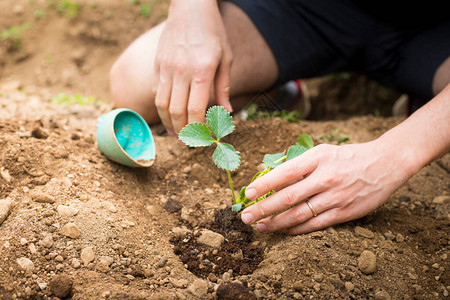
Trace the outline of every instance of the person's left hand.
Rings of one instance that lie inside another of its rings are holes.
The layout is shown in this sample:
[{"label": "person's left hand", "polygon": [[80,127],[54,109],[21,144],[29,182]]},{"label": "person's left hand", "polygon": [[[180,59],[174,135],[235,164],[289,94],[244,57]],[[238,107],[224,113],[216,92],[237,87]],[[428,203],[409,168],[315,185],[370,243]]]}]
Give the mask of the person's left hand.
[{"label": "person's left hand", "polygon": [[[393,192],[411,176],[404,163],[404,153],[398,149],[393,149],[384,143],[376,140],[368,143],[337,146],[322,144],[289,161],[282,164],[249,185],[246,190],[246,196],[250,199],[255,199],[272,190],[278,190],[275,194],[245,209],[241,217],[244,223],[257,223],[256,229],[261,232],[272,232],[279,231],[290,234],[303,234],[364,216],[385,202]],[[312,209],[304,200],[308,199]],[[318,216],[313,216],[314,209]]]}]

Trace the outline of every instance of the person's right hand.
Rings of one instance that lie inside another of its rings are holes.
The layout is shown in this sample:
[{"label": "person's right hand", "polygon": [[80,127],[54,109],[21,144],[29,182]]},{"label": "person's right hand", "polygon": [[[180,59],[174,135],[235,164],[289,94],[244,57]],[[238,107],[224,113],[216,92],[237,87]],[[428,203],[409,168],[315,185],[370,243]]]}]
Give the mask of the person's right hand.
[{"label": "person's right hand", "polygon": [[216,0],[173,0],[165,27],[160,39],[155,61],[155,80],[153,84],[153,88],[156,94],[155,103],[157,110],[162,122],[169,134],[178,133],[187,123],[204,121],[205,115],[212,89],[217,104],[225,107],[228,111],[232,110],[229,100],[230,72],[232,60],[232,53],[227,41],[226,34],[219,8]]}]

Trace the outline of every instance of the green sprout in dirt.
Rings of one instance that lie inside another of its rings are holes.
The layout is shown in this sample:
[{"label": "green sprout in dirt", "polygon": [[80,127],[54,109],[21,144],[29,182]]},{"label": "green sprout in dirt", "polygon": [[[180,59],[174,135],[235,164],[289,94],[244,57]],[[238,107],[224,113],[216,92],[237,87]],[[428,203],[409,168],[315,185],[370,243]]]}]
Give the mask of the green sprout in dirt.
[{"label": "green sprout in dirt", "polygon": [[46,12],[44,10],[40,9],[36,9],[34,12],[34,15],[36,19],[42,19],[46,16]]},{"label": "green sprout in dirt", "polygon": [[245,108],[247,115],[246,120],[268,119],[272,119],[277,117],[283,120],[290,122],[297,122],[301,119],[301,115],[300,111],[296,110],[288,111],[289,110],[285,110],[277,111],[279,110],[271,111],[259,110],[258,104],[252,103]]},{"label": "green sprout in dirt", "polygon": [[58,105],[67,106],[75,104],[82,105],[101,105],[102,103],[101,101],[97,100],[92,96],[86,96],[79,94],[69,95],[65,93],[61,93],[51,99],[51,103],[58,104]]},{"label": "green sprout in dirt", "polygon": [[72,1],[68,0],[60,0],[56,8],[58,14],[63,15],[71,19],[76,17],[81,9],[81,5]]},{"label": "green sprout in dirt", "polygon": [[153,5],[148,3],[144,3],[146,4],[141,4],[139,8],[139,12],[141,16],[141,17],[145,19],[149,17],[153,9]]},{"label": "green sprout in dirt", "polygon": [[[296,144],[289,147],[287,151],[282,152],[274,154],[266,154],[264,157],[263,162],[266,167],[263,171],[257,172],[253,177],[250,183],[268,173],[276,167],[280,165],[284,162],[288,161],[304,153],[309,149],[314,147],[314,143],[310,135],[306,134],[303,134],[298,137]],[[263,200],[277,192],[272,190],[260,197],[254,200],[248,199],[245,195],[245,193],[247,186],[241,188],[239,196],[232,207],[232,210],[238,212],[258,202]]]},{"label": "green sprout in dirt", "polygon": [[[234,194],[234,190],[230,172],[236,170],[239,166],[241,162],[240,153],[234,149],[232,145],[219,141],[224,137],[232,133],[235,128],[234,122],[230,114],[221,106],[213,106],[207,111],[206,118],[206,123],[194,122],[187,125],[180,131],[179,138],[182,142],[191,147],[207,147],[216,144],[216,148],[212,156],[213,160],[217,167],[226,171],[228,177],[233,199],[232,210],[238,212],[245,208],[266,198],[275,193],[275,191],[271,191],[263,196],[253,200],[248,199],[245,195],[246,186],[242,187],[238,199]],[[298,156],[314,146],[311,136],[304,134],[298,137],[297,143],[284,152],[273,154],[265,154],[263,162],[267,167],[262,171],[255,174],[252,179],[251,182],[273,170],[277,166]]]},{"label": "green sprout in dirt", "polygon": [[327,143],[331,143],[341,145],[339,144],[347,143],[349,140],[349,136],[340,132],[340,130],[336,128],[331,131],[331,133],[325,135],[318,138],[320,140],[326,141]]},{"label": "green sprout in dirt", "polygon": [[179,138],[182,142],[191,147],[206,147],[215,144],[216,148],[212,156],[214,162],[217,167],[226,171],[228,177],[234,205],[236,202],[236,198],[234,194],[234,190],[230,172],[236,170],[239,166],[241,162],[240,153],[234,149],[232,145],[219,141],[224,137],[232,133],[235,128],[234,122],[229,112],[227,112],[223,106],[213,106],[207,111],[206,118],[206,123],[194,122],[187,125],[180,131]]},{"label": "green sprout in dirt", "polygon": [[21,50],[22,48],[22,37],[25,31],[32,27],[30,23],[25,23],[23,24],[19,26],[13,26],[9,28],[3,30],[0,34],[0,40],[5,41],[9,43],[9,49],[12,50]]}]

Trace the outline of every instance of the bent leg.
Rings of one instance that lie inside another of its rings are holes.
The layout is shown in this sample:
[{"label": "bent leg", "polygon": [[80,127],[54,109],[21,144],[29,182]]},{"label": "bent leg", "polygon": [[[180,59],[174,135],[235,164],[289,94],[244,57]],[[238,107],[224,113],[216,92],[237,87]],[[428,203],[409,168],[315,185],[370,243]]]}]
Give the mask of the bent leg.
[{"label": "bent leg", "polygon": [[163,29],[164,23],[162,23],[146,32],[133,42],[120,56],[111,68],[110,75],[110,87],[113,100],[116,107],[125,107],[133,110],[139,113],[146,121],[159,121],[156,109],[154,105],[155,94],[151,87],[151,83],[153,78],[154,62],[159,39]]},{"label": "bent leg", "polygon": [[433,94],[436,95],[440,93],[450,82],[450,55],[438,68],[433,78]]},{"label": "bent leg", "polygon": [[[227,2],[222,2],[220,7],[229,42],[232,50],[234,59],[231,69],[231,88],[230,93],[231,97],[239,96],[256,92],[269,88],[278,79],[278,66],[270,49],[263,37],[246,14],[234,4]],[[149,124],[160,122],[154,102],[155,96],[154,86],[152,86],[154,70],[154,62],[158,44],[165,22],[164,22],[145,33],[131,44],[121,55],[111,69],[110,79],[111,91],[114,103],[118,107],[126,107],[134,110],[143,116]]]}]

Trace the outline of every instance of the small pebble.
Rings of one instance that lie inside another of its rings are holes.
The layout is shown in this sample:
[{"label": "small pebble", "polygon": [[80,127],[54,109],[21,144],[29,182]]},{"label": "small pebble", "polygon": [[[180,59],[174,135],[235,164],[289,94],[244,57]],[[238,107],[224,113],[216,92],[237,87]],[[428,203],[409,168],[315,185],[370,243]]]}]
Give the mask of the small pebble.
[{"label": "small pebble", "polygon": [[77,258],[73,258],[71,261],[71,266],[75,269],[76,269],[80,268],[81,264],[79,260]]},{"label": "small pebble", "polygon": [[163,257],[158,261],[158,264],[157,262],[156,267],[160,268],[164,267],[167,262],[167,258]]},{"label": "small pebble", "polygon": [[34,243],[30,243],[28,246],[28,249],[31,254],[36,254],[37,252],[36,245],[35,247]]},{"label": "small pebble", "polygon": [[12,207],[12,201],[8,199],[4,200],[0,200],[0,225],[4,222],[9,215],[11,211]]},{"label": "small pebble", "polygon": [[368,229],[358,226],[356,226],[354,230],[355,230],[355,234],[360,236],[365,237],[370,239],[374,237],[376,235],[373,232]]},{"label": "small pebble", "polygon": [[34,263],[29,259],[25,257],[22,257],[17,259],[17,262],[21,269],[27,272],[33,272],[35,268]]},{"label": "small pebble", "polygon": [[51,248],[53,245],[53,238],[51,234],[49,233],[45,235],[44,238],[39,241],[39,245],[46,248]]},{"label": "small pebble", "polygon": [[400,243],[404,241],[404,238],[402,234],[399,233],[396,235],[396,239],[395,237],[396,242]]},{"label": "small pebble", "polygon": [[220,248],[225,239],[222,235],[213,231],[206,229],[205,229],[201,231],[201,235],[197,238],[197,242],[204,245],[215,248]]},{"label": "small pebble", "polygon": [[208,286],[206,282],[204,280],[197,278],[192,283],[188,288],[188,291],[196,297],[200,299],[204,298],[206,295],[208,291]]},{"label": "small pebble", "polygon": [[49,136],[48,132],[44,129],[41,127],[37,127],[33,129],[31,133],[31,136],[38,139],[47,139]]},{"label": "small pebble", "polygon": [[346,290],[350,292],[353,291],[354,287],[354,284],[351,282],[348,281],[344,283],[345,287]]},{"label": "small pebble", "polygon": [[382,289],[378,291],[375,294],[375,300],[389,300],[391,299],[390,295],[384,290]]},{"label": "small pebble", "polygon": [[361,253],[361,254],[358,260],[358,266],[361,271],[365,274],[368,275],[374,273],[376,269],[376,256],[373,252],[366,250]]},{"label": "small pebble", "polygon": [[74,216],[78,214],[79,210],[76,208],[68,206],[63,205],[59,205],[57,208],[57,210],[59,214],[62,218],[69,218]]},{"label": "small pebble", "polygon": [[31,197],[33,201],[41,203],[55,203],[55,198],[52,196],[42,192],[38,191],[35,191],[31,193]]},{"label": "small pebble", "polygon": [[434,198],[432,202],[436,204],[442,204],[449,203],[450,201],[450,196],[442,195],[440,196],[438,196]]},{"label": "small pebble", "polygon": [[91,262],[95,259],[95,253],[92,247],[85,247],[81,252],[81,260],[84,264],[85,265],[89,264]]},{"label": "small pebble", "polygon": [[293,288],[298,291],[302,291],[303,290],[305,286],[304,285],[301,281],[296,281],[295,283],[294,281]]},{"label": "small pebble", "polygon": [[319,282],[319,283],[323,281],[323,274],[314,274],[312,277],[314,281]]},{"label": "small pebble", "polygon": [[61,228],[61,233],[64,235],[73,239],[76,239],[80,237],[81,233],[80,229],[78,228],[76,224],[72,223],[68,223]]}]

